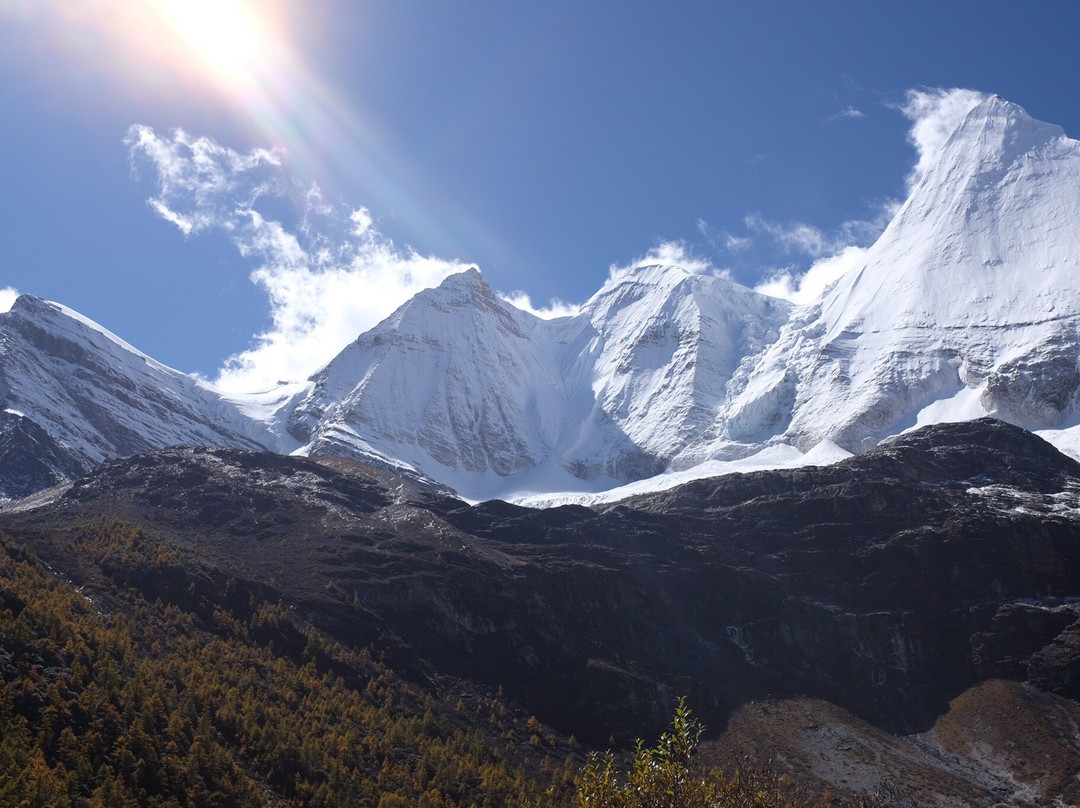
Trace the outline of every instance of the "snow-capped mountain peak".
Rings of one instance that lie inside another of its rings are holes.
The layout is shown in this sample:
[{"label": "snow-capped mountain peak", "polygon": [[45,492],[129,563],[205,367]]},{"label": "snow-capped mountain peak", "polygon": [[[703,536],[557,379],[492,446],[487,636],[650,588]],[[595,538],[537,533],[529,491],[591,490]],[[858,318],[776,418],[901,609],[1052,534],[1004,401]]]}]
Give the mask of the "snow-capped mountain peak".
[{"label": "snow-capped mountain peak", "polygon": [[347,452],[364,456],[395,458],[429,473],[442,468],[470,473],[492,472],[504,476],[538,463],[558,432],[559,374],[545,340],[537,336],[548,324],[498,298],[475,269],[447,277],[439,287],[421,292],[369,332],[362,335],[312,379],[312,386],[294,406],[289,431],[307,444],[308,452],[319,454]]},{"label": "snow-capped mountain peak", "polygon": [[669,266],[648,266],[617,274],[573,317],[544,321],[498,298],[475,269],[449,277],[438,288],[422,292],[354,343],[312,379],[312,386],[294,406],[289,429],[314,454],[341,453],[400,461],[471,496],[480,497],[522,490],[542,490],[556,480],[561,487],[596,488],[655,474],[711,427],[727,384],[742,358],[775,337],[789,310],[788,304],[758,294],[724,279]]},{"label": "snow-capped mountain peak", "polygon": [[1060,128],[1035,121],[1022,108],[994,96],[977,105],[959,126],[878,241],[869,249],[861,266],[840,279],[811,316],[792,322],[755,371],[758,384],[748,384],[748,399],[771,391],[762,381],[784,375],[790,395],[782,436],[804,449],[828,437],[851,451],[865,451],[884,437],[935,419],[996,414],[1033,429],[1063,424],[1074,408],[1077,321],[1080,316],[1080,143],[1065,137]]}]

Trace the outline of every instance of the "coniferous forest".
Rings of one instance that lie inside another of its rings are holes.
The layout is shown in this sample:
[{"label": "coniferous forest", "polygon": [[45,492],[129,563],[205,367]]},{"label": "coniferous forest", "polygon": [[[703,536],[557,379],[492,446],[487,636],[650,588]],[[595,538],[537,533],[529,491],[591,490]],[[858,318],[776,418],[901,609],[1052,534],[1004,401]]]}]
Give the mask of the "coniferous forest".
[{"label": "coniferous forest", "polygon": [[215,592],[201,585],[198,565],[178,550],[147,540],[138,528],[115,519],[98,519],[78,530],[79,546],[105,575],[91,589],[77,587],[8,535],[0,535],[0,805],[39,808],[274,806],[470,807],[579,805],[606,808],[645,806],[812,806],[820,803],[765,767],[703,767],[693,756],[702,730],[683,702],[657,745],[599,756],[512,706],[500,691],[487,693],[464,681],[408,682],[372,650],[345,648],[296,615],[294,609],[258,596],[233,578]]},{"label": "coniferous forest", "polygon": [[[544,732],[535,720],[513,713],[497,694],[432,695],[408,684],[366,650],[347,650],[296,618],[280,603],[238,601],[233,591],[222,591],[222,603],[199,602],[197,609],[145,598],[137,590],[114,584],[107,598],[86,596],[4,536],[0,556],[0,806],[228,806],[295,805],[450,806],[555,805],[568,803],[578,757],[573,743]],[[149,567],[179,573],[183,560],[145,544],[131,526],[109,521],[86,529],[84,551],[95,553],[118,579]]]}]

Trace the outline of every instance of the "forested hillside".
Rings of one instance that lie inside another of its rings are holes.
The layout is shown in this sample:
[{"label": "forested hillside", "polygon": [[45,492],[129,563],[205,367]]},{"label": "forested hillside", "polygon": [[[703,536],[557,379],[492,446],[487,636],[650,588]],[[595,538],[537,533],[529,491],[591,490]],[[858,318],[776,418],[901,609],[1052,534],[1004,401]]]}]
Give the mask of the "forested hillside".
[{"label": "forested hillside", "polygon": [[[578,764],[574,745],[510,709],[497,695],[456,688],[452,682],[420,692],[367,652],[343,648],[293,616],[288,609],[227,586],[215,600],[187,577],[183,558],[143,541],[135,529],[117,520],[89,525],[83,532],[85,550],[116,576],[103,596],[83,594],[6,536],[0,539],[0,805],[55,806],[255,806],[285,804],[312,806],[499,806],[515,804],[565,805]],[[170,575],[180,599],[163,602],[117,582],[135,570]]]}]

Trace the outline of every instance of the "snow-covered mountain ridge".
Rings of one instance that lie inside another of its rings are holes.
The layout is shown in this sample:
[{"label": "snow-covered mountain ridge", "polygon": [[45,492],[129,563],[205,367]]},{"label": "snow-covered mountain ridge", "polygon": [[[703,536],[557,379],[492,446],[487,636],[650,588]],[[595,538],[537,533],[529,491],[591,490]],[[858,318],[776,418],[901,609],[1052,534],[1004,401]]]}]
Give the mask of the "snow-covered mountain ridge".
[{"label": "snow-covered mountain ridge", "polygon": [[180,443],[286,450],[296,444],[275,434],[271,425],[245,415],[235,404],[193,377],[160,364],[95,323],[68,308],[23,294],[8,312],[0,314],[0,498],[18,497],[82,474],[105,459]]},{"label": "snow-covered mountain ridge", "polygon": [[449,278],[439,288],[421,293],[347,348],[311,380],[311,387],[292,404],[288,430],[312,454],[380,455],[396,459],[474,499],[529,491],[600,490],[662,472],[680,452],[697,445],[710,428],[729,381],[742,359],[775,339],[790,310],[786,303],[762,296],[722,278],[693,274],[677,267],[651,266],[611,280],[575,317],[542,320],[498,298],[475,269]]},{"label": "snow-covered mountain ridge", "polygon": [[997,96],[978,104],[962,122],[863,261],[811,305],[797,308],[716,276],[656,264],[616,273],[576,316],[543,320],[500,299],[474,269],[421,293],[347,347],[306,383],[253,398],[226,398],[195,379],[160,365],[68,309],[24,296],[0,321],[0,493],[12,496],[77,473],[107,457],[178,443],[266,447],[271,450],[374,460],[442,482],[469,499],[500,497],[544,503],[618,496],[731,470],[826,462],[867,451],[883,439],[922,424],[993,415],[1041,433],[1065,451],[1080,455],[1080,265],[1080,143]]}]

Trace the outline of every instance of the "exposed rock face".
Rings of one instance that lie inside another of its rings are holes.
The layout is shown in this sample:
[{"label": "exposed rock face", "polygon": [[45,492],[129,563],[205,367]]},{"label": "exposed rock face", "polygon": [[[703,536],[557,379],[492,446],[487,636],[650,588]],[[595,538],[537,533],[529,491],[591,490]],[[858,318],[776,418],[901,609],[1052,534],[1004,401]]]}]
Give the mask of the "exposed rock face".
[{"label": "exposed rock face", "polygon": [[1073,408],[1080,385],[1080,371],[1077,358],[1080,354],[1080,344],[1071,333],[1060,333],[1055,339],[1035,346],[1017,358],[1004,362],[988,375],[980,401],[988,411],[1012,422],[1026,424],[1031,428],[1046,428],[1060,425]]},{"label": "exposed rock face", "polygon": [[21,414],[5,410],[0,415],[0,463],[4,470],[0,495],[12,498],[21,497],[76,477],[88,470],[87,466],[79,461],[64,447],[58,444],[46,430]]},{"label": "exposed rock face", "polygon": [[154,539],[191,548],[222,572],[270,588],[353,643],[378,643],[418,675],[451,674],[501,686],[539,716],[580,737],[642,736],[665,724],[674,695],[685,693],[713,726],[747,700],[808,694],[834,703],[883,728],[926,730],[952,699],[983,677],[1010,677],[1074,697],[1078,659],[1076,598],[1080,592],[1080,466],[1030,433],[994,420],[929,427],[835,466],[728,476],[595,509],[572,506],[538,511],[494,501],[471,507],[370,467],[341,460],[318,461],[231,450],[175,449],[104,464],[48,506],[2,516],[3,528],[37,542],[41,554],[76,580],[91,577],[92,563],[67,545],[70,526],[104,513],[135,521]]}]

